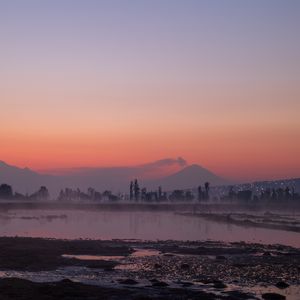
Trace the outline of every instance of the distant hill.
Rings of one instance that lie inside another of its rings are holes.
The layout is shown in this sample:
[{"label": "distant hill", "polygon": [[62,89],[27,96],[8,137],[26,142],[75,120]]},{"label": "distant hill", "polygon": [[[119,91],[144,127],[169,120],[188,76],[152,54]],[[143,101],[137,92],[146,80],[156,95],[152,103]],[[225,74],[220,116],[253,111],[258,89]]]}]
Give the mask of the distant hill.
[{"label": "distant hill", "polygon": [[164,190],[182,189],[198,187],[199,185],[203,186],[205,182],[209,182],[213,186],[230,184],[229,181],[218,176],[207,169],[195,164],[188,166],[174,174],[161,178],[155,180],[151,182],[145,183],[147,185],[152,188],[154,188],[160,185],[162,186]]},{"label": "distant hill", "polygon": [[[129,182],[135,178],[139,179],[140,186],[150,189],[157,189],[159,185],[166,191],[170,191],[176,189],[192,189],[204,184],[206,181],[210,182],[211,186],[228,185],[233,183],[196,164],[192,165],[188,165],[183,158],[173,159],[169,158],[150,163],[137,166],[127,167],[95,168],[85,168],[73,169],[60,175],[51,175],[38,173],[27,168],[20,168],[9,165],[0,160],[0,183],[6,183],[11,185],[16,192],[31,194],[36,191],[43,185],[47,186],[53,198],[56,198],[60,190],[66,187],[77,188],[86,191],[88,187],[92,187],[99,191],[110,190],[114,192],[123,192],[128,193],[129,187]],[[300,190],[300,179],[281,180],[261,182],[256,182],[255,186],[268,187],[278,186],[282,182],[287,185],[292,186],[299,192]],[[158,178],[158,175],[163,168],[168,168],[174,165],[179,170],[170,175]],[[144,174],[154,174],[157,176],[150,179]],[[239,185],[247,189],[249,184]]]},{"label": "distant hill", "polygon": [[66,187],[73,188],[79,188],[83,190],[87,190],[87,188],[92,187],[99,191],[110,190],[114,192],[128,192],[129,188],[129,182],[134,179],[149,178],[149,174],[152,179],[154,174],[156,178],[162,173],[162,171],[171,167],[175,167],[175,169],[181,169],[187,165],[186,161],[180,157],[176,159],[168,158],[149,163],[136,166],[122,167],[77,168],[62,170],[61,174],[59,170],[55,170],[55,174],[51,175],[47,174],[43,174],[31,170],[27,168],[21,168],[7,164],[0,160],[0,183],[6,183],[11,185],[15,191],[22,193],[32,193],[37,190],[43,185],[47,186],[53,198],[56,197],[60,190]]},{"label": "distant hill", "polygon": [[45,185],[50,189],[53,189],[59,181],[59,179],[53,176],[40,174],[31,170],[27,168],[19,168],[15,166],[9,165],[2,161],[0,161],[0,183],[7,183],[13,187],[14,191],[24,193],[31,193],[37,190],[40,186]]}]

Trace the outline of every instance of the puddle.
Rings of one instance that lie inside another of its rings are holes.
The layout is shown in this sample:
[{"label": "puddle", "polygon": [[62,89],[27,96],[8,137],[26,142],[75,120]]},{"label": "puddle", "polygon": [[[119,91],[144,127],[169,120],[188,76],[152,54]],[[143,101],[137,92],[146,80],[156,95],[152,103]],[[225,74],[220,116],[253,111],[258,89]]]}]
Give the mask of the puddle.
[{"label": "puddle", "polygon": [[[31,272],[25,271],[0,271],[0,277],[17,277],[39,282],[46,282],[57,281],[67,278],[77,282],[105,286],[120,287],[120,280],[132,279],[137,281],[137,287],[145,287],[151,285],[151,278],[168,283],[171,288],[186,288],[192,290],[199,289],[223,296],[228,296],[230,292],[249,292],[261,300],[263,293],[277,293],[285,296],[287,300],[299,300],[300,290],[298,264],[293,262],[299,262],[297,252],[294,256],[289,248],[264,246],[265,247],[238,245],[247,249],[253,249],[271,252],[272,256],[264,257],[261,253],[252,255],[228,255],[225,259],[217,260],[215,255],[199,255],[164,253],[164,246],[174,246],[174,242],[164,244],[146,243],[131,243],[134,252],[127,256],[97,255],[77,255],[65,254],[61,257],[86,261],[116,261],[120,264],[109,270],[98,267],[88,267],[88,265],[99,265],[95,263],[75,263],[74,266],[62,267],[52,271]],[[204,246],[214,247],[214,243],[185,243],[179,244],[183,249],[187,247],[195,248]],[[202,281],[208,278],[215,278],[225,283],[227,287],[218,289],[208,281]],[[274,286],[279,277],[284,281],[292,285],[286,289],[282,290]],[[273,255],[273,250],[285,252],[292,255],[286,255],[279,257]],[[215,247],[220,247],[220,243],[215,242]]]},{"label": "puddle", "polygon": [[154,249],[150,249],[134,248],[135,252],[122,261],[122,264],[119,265],[115,267],[115,270],[132,271],[138,271],[140,270],[142,265],[141,266],[140,259],[142,259],[148,257],[157,257],[161,254],[160,251]]},{"label": "puddle", "polygon": [[[162,264],[163,268],[155,271],[155,276],[157,279],[168,283],[170,287],[182,287],[186,283],[185,287],[194,290],[200,289],[221,295],[225,292],[234,291],[248,292],[254,295],[259,299],[262,299],[262,294],[271,292],[280,294],[285,296],[287,300],[299,300],[300,290],[300,285],[293,285],[283,290],[279,289],[273,285],[268,286],[258,285],[248,286],[244,284],[241,285],[229,284],[225,281],[227,288],[220,290],[216,289],[210,284],[206,284],[193,280],[190,272],[184,276],[175,273],[177,268],[173,269],[174,264],[188,263],[192,266],[194,265],[193,261],[196,259],[195,263],[199,263],[199,258],[191,256],[192,257],[185,256],[185,260],[181,261],[177,255],[168,262],[168,258],[161,255],[159,251],[152,249],[148,249],[138,248],[131,256],[105,256],[83,255],[64,255],[64,257],[74,258],[84,260],[120,260],[121,264],[116,267],[113,272],[106,272],[102,270],[94,270],[84,267],[77,267],[73,266],[61,268],[54,271],[31,272],[21,271],[4,271],[0,272],[0,277],[15,277],[27,279],[38,282],[44,282],[57,281],[68,278],[74,281],[90,284],[115,287],[119,285],[118,280],[123,279],[132,278],[138,281],[137,287],[150,285],[149,280],[154,274],[150,272],[148,276],[144,276],[148,265],[150,271],[153,265],[158,262]],[[163,269],[170,263],[170,269]],[[203,260],[202,267],[206,266]],[[197,274],[200,272],[197,269]]]},{"label": "puddle", "polygon": [[[66,258],[82,260],[92,260],[97,261],[101,260],[108,261],[114,260],[115,261],[119,261],[126,258],[126,256],[112,256],[92,255],[75,255],[65,254],[61,256],[65,258]],[[153,256],[156,256],[160,254],[160,251],[154,249],[150,249],[134,248],[135,252],[134,252],[130,255],[127,257],[138,258]]]},{"label": "puddle", "polygon": [[134,248],[135,252],[130,255],[132,257],[144,257],[155,256],[160,255],[160,251],[153,249],[148,249]]},{"label": "puddle", "polygon": [[61,256],[67,258],[72,258],[80,260],[92,260],[97,261],[102,260],[106,261],[117,260],[123,259],[125,256],[107,256],[89,255],[71,255],[65,254]]}]

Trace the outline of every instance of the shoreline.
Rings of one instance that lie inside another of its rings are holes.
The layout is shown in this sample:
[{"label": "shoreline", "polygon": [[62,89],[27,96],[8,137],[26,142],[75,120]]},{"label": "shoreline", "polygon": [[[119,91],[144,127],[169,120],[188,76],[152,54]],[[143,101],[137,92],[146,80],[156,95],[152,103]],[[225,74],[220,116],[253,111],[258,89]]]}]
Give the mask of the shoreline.
[{"label": "shoreline", "polygon": [[[188,242],[180,241],[136,241],[114,240],[109,241],[95,240],[69,240],[34,238],[8,237],[0,237],[0,295],[4,291],[10,291],[10,296],[4,299],[18,299],[16,292],[14,298],[12,290],[21,288],[29,296],[21,299],[42,299],[47,296],[39,292],[51,289],[51,298],[44,299],[61,299],[63,291],[72,289],[74,298],[84,295],[85,299],[121,299],[154,299],[258,299],[255,290],[265,286],[281,294],[289,289],[283,291],[275,286],[281,281],[293,289],[300,285],[300,249],[281,245],[268,245],[244,243],[226,243],[215,241],[192,241]],[[103,298],[95,297],[99,293],[107,296]],[[73,258],[62,256],[74,254]],[[84,259],[75,257],[87,255]]]},{"label": "shoreline", "polygon": [[4,209],[12,209],[16,208],[21,209],[63,209],[86,210],[111,210],[134,211],[144,210],[149,211],[178,211],[187,210],[195,212],[202,211],[206,212],[215,211],[222,211],[226,210],[235,211],[245,210],[252,211],[274,211],[278,210],[287,212],[290,211],[295,212],[300,214],[300,203],[249,203],[251,204],[243,203],[212,203],[214,202],[206,203],[189,202],[191,203],[178,202],[168,203],[164,202],[160,203],[145,203],[115,202],[117,203],[109,202],[98,202],[100,203],[92,202],[69,202],[49,201],[45,202],[31,201],[26,202],[14,200],[15,201],[0,200],[0,211]]},{"label": "shoreline", "polygon": [[[248,227],[252,227],[270,229],[288,231],[293,232],[300,233],[300,226],[296,226],[284,224],[282,221],[282,223],[274,224],[268,223],[268,221],[266,217],[265,222],[261,223],[255,222],[249,219],[239,220],[233,218],[232,215],[234,214],[230,214],[202,213],[176,213],[185,216],[199,218],[203,218],[211,221],[230,224],[239,226]],[[299,225],[298,221],[296,225]]]}]

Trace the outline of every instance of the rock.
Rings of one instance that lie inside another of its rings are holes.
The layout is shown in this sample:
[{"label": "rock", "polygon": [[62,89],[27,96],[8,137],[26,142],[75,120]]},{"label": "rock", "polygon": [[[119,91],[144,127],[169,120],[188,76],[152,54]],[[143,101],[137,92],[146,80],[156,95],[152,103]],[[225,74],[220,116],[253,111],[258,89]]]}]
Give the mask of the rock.
[{"label": "rock", "polygon": [[154,267],[155,269],[159,269],[163,267],[159,264],[157,262],[156,264],[155,262]]},{"label": "rock", "polygon": [[202,278],[204,277],[200,278],[196,281],[198,281],[206,285],[209,284],[213,283],[215,281],[209,278]]},{"label": "rock", "polygon": [[249,266],[245,263],[236,263],[232,265],[235,267],[238,268],[243,268]]},{"label": "rock", "polygon": [[103,270],[106,272],[111,272],[115,270],[112,268],[104,268]]},{"label": "rock", "polygon": [[290,287],[288,286],[290,285],[285,282],[281,281],[277,283],[276,282],[275,286],[280,289],[284,289]]},{"label": "rock", "polygon": [[126,279],[125,280],[121,280],[117,281],[121,284],[128,285],[135,285],[139,283],[135,280],[133,279]]},{"label": "rock", "polygon": [[71,283],[73,283],[73,281],[67,278],[63,279],[59,282],[66,284]]},{"label": "rock", "polygon": [[217,257],[216,255],[216,260],[226,260],[227,258],[226,257],[222,255],[218,255]]},{"label": "rock", "polygon": [[118,263],[115,261],[111,261],[100,260],[96,261],[89,261],[87,265],[88,268],[95,269],[99,269],[112,270]]},{"label": "rock", "polygon": [[165,282],[161,281],[154,281],[156,282],[152,282],[152,286],[155,287],[166,287],[170,285]]},{"label": "rock", "polygon": [[246,293],[236,290],[233,291],[221,292],[230,297],[224,299],[241,300],[257,299],[259,298],[254,297],[254,295],[250,293]]},{"label": "rock", "polygon": [[185,269],[186,270],[190,268],[189,264],[185,263],[183,263],[182,265],[181,263],[181,267],[180,265],[181,269]]},{"label": "rock", "polygon": [[180,284],[184,287],[189,287],[193,285],[193,283],[191,282],[181,282]]},{"label": "rock", "polygon": [[213,287],[219,289],[223,289],[227,287],[222,281],[217,281],[219,280],[213,282]]},{"label": "rock", "polygon": [[270,252],[267,251],[263,253],[263,256],[272,256]]},{"label": "rock", "polygon": [[174,257],[175,255],[171,253],[164,253],[163,256],[168,257]]},{"label": "rock", "polygon": [[263,295],[262,293],[262,298],[265,300],[285,300],[286,298],[286,297],[280,294],[276,293],[264,293]]}]

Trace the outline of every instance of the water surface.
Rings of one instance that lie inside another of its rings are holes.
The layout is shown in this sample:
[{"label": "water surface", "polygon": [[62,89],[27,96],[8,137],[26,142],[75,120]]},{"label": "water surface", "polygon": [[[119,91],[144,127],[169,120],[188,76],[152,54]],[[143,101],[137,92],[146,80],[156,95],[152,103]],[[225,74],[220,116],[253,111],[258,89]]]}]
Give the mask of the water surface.
[{"label": "water surface", "polygon": [[21,209],[8,209],[10,210],[0,212],[0,236],[19,236],[75,239],[77,238],[102,239],[131,239],[154,240],[217,240],[229,242],[237,241],[254,242],[269,244],[282,244],[300,247],[300,234],[295,232],[249,227],[242,227],[230,224],[218,223],[200,218],[184,216],[164,211],[121,211],[111,210],[107,211],[97,210],[93,211],[89,210]]}]

